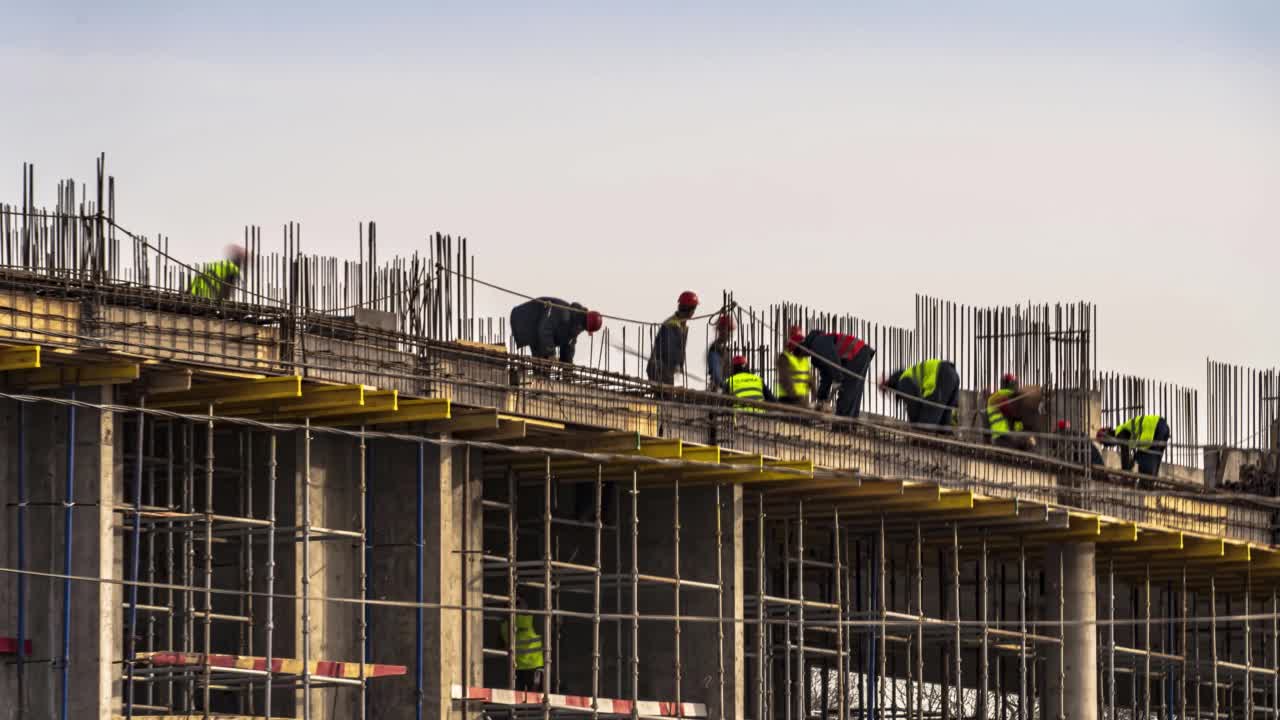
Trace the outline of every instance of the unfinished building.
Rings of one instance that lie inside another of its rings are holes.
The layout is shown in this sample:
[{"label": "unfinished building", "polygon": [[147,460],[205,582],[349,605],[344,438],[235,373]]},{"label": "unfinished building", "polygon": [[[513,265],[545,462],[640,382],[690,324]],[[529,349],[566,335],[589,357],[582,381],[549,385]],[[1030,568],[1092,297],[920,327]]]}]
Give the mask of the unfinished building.
[{"label": "unfinished building", "polygon": [[[1006,369],[1053,389],[1046,401],[1081,434],[1050,433],[1037,454],[992,448],[966,420],[952,436],[922,435],[898,421],[892,400],[876,396],[857,422],[779,406],[737,414],[723,396],[693,387],[653,387],[619,346],[642,353],[653,328],[616,321],[573,369],[508,352],[503,324],[477,316],[475,271],[463,244],[436,235],[427,254],[380,263],[372,224],[362,231],[359,261],[304,255],[297,226],[286,226],[284,252],[263,253],[258,229],[248,228],[249,278],[229,302],[198,300],[184,292],[193,270],[168,254],[165,240],[133,234],[113,217],[112,188],[100,166],[96,196],[62,183],[54,209],[36,209],[32,179],[22,205],[0,207],[0,439],[0,528],[0,718],[377,718],[558,717],[1147,719],[1268,717],[1280,712],[1280,547],[1276,547],[1275,374],[1210,364],[1206,423],[1211,445],[1199,444],[1196,391],[1099,371],[1093,333],[1097,312],[1087,304],[978,309],[917,297],[915,328],[894,328],[783,303],[760,310],[725,302],[740,321],[739,347],[766,369],[788,323],[856,331],[879,348],[877,371],[930,355],[954,358],[966,381],[961,416]],[[1091,430],[1138,412],[1161,412],[1176,428],[1166,470],[1150,487],[1122,470],[1079,461]],[[513,626],[526,614],[542,640],[542,678],[520,690]]]}]

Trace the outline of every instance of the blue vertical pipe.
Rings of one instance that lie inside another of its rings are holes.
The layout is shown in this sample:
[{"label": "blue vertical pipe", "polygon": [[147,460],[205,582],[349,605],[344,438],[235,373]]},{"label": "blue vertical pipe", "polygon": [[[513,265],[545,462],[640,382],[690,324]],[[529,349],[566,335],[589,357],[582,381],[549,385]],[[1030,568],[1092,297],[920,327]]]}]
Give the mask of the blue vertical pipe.
[{"label": "blue vertical pipe", "polygon": [[424,539],[425,535],[424,516],[424,444],[420,441],[417,446],[417,490],[416,513],[416,563],[417,567],[416,594],[415,645],[415,690],[416,720],[422,720],[423,714],[424,671],[423,656],[424,614],[423,610],[424,596]]},{"label": "blue vertical pipe", "polygon": [[140,572],[141,517],[142,505],[142,485],[144,457],[144,413],[140,408],[137,419],[137,439],[133,488],[133,519],[130,578],[132,582],[129,588],[130,599],[129,604],[127,646],[128,650],[126,659],[128,675],[125,696],[125,718],[132,720],[133,716],[134,695],[138,605],[138,583]]},{"label": "blue vertical pipe", "polygon": [[[65,577],[63,583],[63,607],[62,628],[60,720],[68,720],[69,683],[69,663],[71,640],[70,624],[71,614],[72,532],[73,509],[74,503],[74,477],[77,407],[72,403],[68,406],[67,445],[65,479],[64,526],[64,543],[63,566]],[[71,401],[75,401],[75,391],[71,390]]]},{"label": "blue vertical pipe", "polygon": [[18,692],[17,705],[19,709],[19,717],[22,717],[24,702],[24,684],[26,601],[25,524],[26,502],[25,421],[25,403],[17,402],[17,494],[17,564],[18,568],[17,585],[17,671]]}]

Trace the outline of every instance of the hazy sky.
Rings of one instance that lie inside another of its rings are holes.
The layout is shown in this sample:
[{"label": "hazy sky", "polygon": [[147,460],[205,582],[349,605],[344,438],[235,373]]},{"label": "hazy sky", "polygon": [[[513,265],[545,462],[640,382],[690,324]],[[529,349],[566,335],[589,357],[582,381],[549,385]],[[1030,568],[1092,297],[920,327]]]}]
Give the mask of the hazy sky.
[{"label": "hazy sky", "polygon": [[1280,363],[1275,286],[1280,260],[1280,2],[1191,1],[707,3],[310,3],[51,2],[6,7],[0,54],[5,80],[0,102],[0,198],[17,200],[22,161],[35,161],[48,203],[55,177],[91,178],[97,152],[104,151],[121,187],[117,213],[128,228],[170,235],[176,252],[195,261],[240,236],[242,225],[303,222],[305,245],[313,252],[354,256],[357,221],[378,220],[381,252],[410,251],[435,229],[471,237],[483,278],[539,294],[559,294],[614,313],[660,320],[686,286],[709,297],[728,287],[755,305],[783,299],[909,326],[916,291],[973,303],[1090,299],[1100,304],[1102,364],[1112,369],[1203,386],[1205,356],[1265,367]]}]

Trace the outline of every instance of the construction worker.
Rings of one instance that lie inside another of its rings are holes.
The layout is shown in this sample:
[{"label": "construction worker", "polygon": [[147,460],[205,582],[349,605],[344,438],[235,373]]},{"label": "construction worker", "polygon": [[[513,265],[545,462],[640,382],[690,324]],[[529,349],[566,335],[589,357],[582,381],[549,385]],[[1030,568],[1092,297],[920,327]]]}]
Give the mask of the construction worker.
[{"label": "construction worker", "polygon": [[[523,597],[517,597],[516,604],[517,612],[515,616],[516,628],[514,643],[516,674],[516,691],[543,691],[544,654],[542,637],[536,628],[534,617],[525,611],[529,608]],[[503,619],[500,629],[503,646],[511,649],[512,643],[509,633],[509,620]]]},{"label": "construction worker", "polygon": [[1014,400],[1019,393],[1018,377],[1011,373],[1007,373],[1002,376],[1000,389],[988,396],[986,408],[988,425],[992,445],[1021,450],[1030,450],[1035,448],[1035,437],[1023,434],[1024,424],[1020,416],[1020,411]]},{"label": "construction worker", "polygon": [[732,316],[726,313],[722,313],[717,318],[715,324],[715,338],[707,350],[706,361],[708,376],[708,387],[713,390],[721,390],[731,371],[732,339],[737,326]]},{"label": "construction worker", "polygon": [[809,406],[812,372],[812,361],[810,355],[799,347],[805,338],[802,328],[798,326],[791,326],[788,331],[788,339],[777,360],[778,388],[778,398],[780,402],[805,407]]},{"label": "construction worker", "polygon": [[550,360],[556,357],[558,351],[559,362],[573,363],[577,338],[584,331],[591,334],[601,329],[604,320],[599,312],[589,310],[578,302],[570,303],[555,297],[540,297],[515,306],[510,316],[512,334],[518,348],[530,347],[533,357]]},{"label": "construction worker", "polygon": [[1103,428],[1098,430],[1096,438],[1103,446],[1120,446],[1122,470],[1129,471],[1136,461],[1139,474],[1150,477],[1157,477],[1164,452],[1170,438],[1170,426],[1162,416],[1153,413],[1136,417],[1113,428]]},{"label": "construction worker", "polygon": [[[726,380],[724,386],[725,391],[736,398],[749,400],[775,402],[776,398],[760,376],[750,371],[746,356],[738,355],[731,359],[732,372]],[[763,413],[765,409],[749,404],[738,404],[733,407],[738,411],[754,413]]]},{"label": "construction worker", "polygon": [[692,291],[684,291],[679,295],[676,312],[661,324],[654,338],[652,350],[647,365],[647,376],[650,381],[670,385],[674,384],[676,373],[684,370],[686,358],[687,331],[687,322],[693,315],[699,303],[699,297]]},{"label": "construction worker", "polygon": [[[1087,463],[1096,466],[1104,466],[1105,462],[1096,445],[1081,433],[1073,433],[1070,421],[1063,419],[1058,419],[1054,434],[1054,444],[1053,455],[1063,461],[1079,465]],[[1087,444],[1088,450],[1084,450]]]},{"label": "construction worker", "polygon": [[837,416],[858,417],[865,386],[866,375],[876,351],[863,340],[853,335],[840,333],[826,333],[820,330],[811,330],[801,344],[805,351],[814,358],[814,365],[818,371],[820,380],[816,395],[818,402],[823,405],[828,401],[833,383],[839,383],[839,391],[835,411]]},{"label": "construction worker", "polygon": [[952,425],[954,411],[957,406],[960,382],[958,373],[953,363],[935,358],[926,360],[896,372],[881,381],[881,388],[897,392],[898,398],[906,403],[909,423],[925,426],[931,429],[944,429]]},{"label": "construction worker", "polygon": [[190,281],[188,293],[193,297],[211,300],[224,301],[229,299],[247,266],[248,257],[244,248],[239,245],[234,244],[226,246],[226,259],[209,263],[198,269]]}]

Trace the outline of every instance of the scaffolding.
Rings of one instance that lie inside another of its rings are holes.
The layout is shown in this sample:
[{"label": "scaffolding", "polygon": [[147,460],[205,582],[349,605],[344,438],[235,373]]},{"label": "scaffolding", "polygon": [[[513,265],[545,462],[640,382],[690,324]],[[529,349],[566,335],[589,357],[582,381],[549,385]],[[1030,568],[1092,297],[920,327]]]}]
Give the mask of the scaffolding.
[{"label": "scaffolding", "polygon": [[[362,226],[359,263],[304,255],[298,225],[285,226],[285,252],[264,255],[256,227],[245,233],[258,276],[223,304],[186,297],[191,270],[169,257],[166,243],[131,234],[115,223],[113,187],[101,164],[95,200],[63,183],[54,212],[35,210],[30,169],[22,208],[0,208],[0,371],[5,451],[0,497],[4,499],[0,689],[16,699],[0,716],[77,718],[96,696],[94,711],[124,717],[472,717],[945,718],[1054,719],[1082,701],[1106,718],[1252,718],[1280,713],[1280,552],[1272,544],[1277,502],[1164,478],[1145,490],[1135,476],[1048,453],[1031,455],[919,432],[881,417],[854,422],[782,407],[738,414],[726,398],[694,388],[659,387],[610,368],[609,352],[573,369],[488,346],[495,325],[477,314],[475,265],[464,243],[437,235],[425,257],[379,262],[375,224]],[[892,339],[885,363],[923,352],[969,358],[973,385],[1009,366],[1032,380],[1089,390],[1097,379],[1092,305],[986,311],[918,297],[915,331],[783,305],[757,313],[726,298],[753,350],[766,358],[792,317]],[[519,667],[515,627],[528,615],[543,647],[539,678]],[[1097,679],[1087,698],[1072,693],[1080,675]],[[367,310],[389,313],[391,326],[367,322]],[[1088,565],[1087,594],[1071,571]],[[1096,647],[1083,670],[1076,649]]]}]

